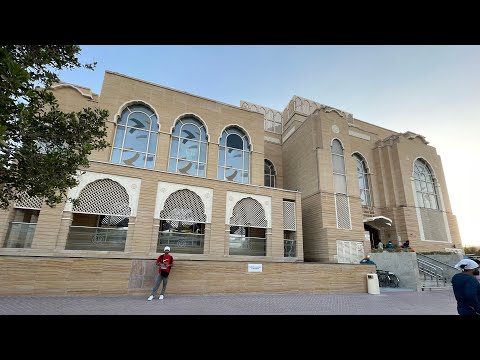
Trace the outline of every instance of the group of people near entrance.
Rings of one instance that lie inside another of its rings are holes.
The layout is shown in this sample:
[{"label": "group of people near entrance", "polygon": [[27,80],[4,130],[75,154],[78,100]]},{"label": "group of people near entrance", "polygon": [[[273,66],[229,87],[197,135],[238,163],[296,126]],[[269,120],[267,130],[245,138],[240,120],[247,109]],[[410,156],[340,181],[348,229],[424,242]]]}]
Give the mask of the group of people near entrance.
[{"label": "group of people near entrance", "polygon": [[[378,241],[377,247],[379,250],[388,249],[394,249],[395,247],[392,241],[387,241],[389,242],[385,245],[380,241],[379,243]],[[409,240],[407,240],[399,247],[406,249],[410,249],[410,245]]]}]

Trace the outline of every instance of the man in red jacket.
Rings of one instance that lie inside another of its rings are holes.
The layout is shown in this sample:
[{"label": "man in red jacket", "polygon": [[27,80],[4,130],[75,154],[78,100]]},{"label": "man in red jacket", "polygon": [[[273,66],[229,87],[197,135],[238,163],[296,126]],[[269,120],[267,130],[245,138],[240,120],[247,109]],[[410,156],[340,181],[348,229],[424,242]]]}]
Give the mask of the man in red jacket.
[{"label": "man in red jacket", "polygon": [[158,271],[158,275],[150,296],[148,297],[148,301],[151,301],[154,297],[162,281],[163,281],[163,286],[159,298],[161,300],[163,300],[168,281],[168,277],[172,266],[173,266],[173,258],[170,254],[170,246],[165,246],[164,250],[164,254],[160,255],[157,260],[155,264],[159,267]]}]

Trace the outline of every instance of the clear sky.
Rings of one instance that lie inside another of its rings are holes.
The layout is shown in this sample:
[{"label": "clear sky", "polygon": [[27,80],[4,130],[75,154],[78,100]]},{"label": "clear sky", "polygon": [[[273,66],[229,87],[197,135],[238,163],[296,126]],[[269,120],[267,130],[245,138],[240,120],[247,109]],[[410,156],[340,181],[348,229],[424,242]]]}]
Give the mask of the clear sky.
[{"label": "clear sky", "polygon": [[453,212],[457,216],[463,245],[480,245],[476,221],[480,222],[474,204],[480,204],[479,167],[476,163],[480,154],[480,101],[480,46],[328,46],[322,45],[242,46],[126,46],[96,45],[82,47],[80,59],[85,62],[97,61],[96,71],[76,70],[60,72],[61,80],[91,88],[93,92],[100,94],[105,69],[237,106],[242,99],[283,111],[293,94],[352,113],[355,118],[399,132],[411,131],[425,136],[441,157]]}]

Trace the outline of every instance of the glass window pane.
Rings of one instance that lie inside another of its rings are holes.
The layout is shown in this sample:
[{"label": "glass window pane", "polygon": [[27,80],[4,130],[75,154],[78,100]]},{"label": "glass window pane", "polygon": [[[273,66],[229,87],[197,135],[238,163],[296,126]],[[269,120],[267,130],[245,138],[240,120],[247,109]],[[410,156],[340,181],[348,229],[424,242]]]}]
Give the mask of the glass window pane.
[{"label": "glass window pane", "polygon": [[121,117],[118,121],[118,124],[121,125],[126,125],[128,116],[130,113],[131,112],[127,109],[125,109],[122,113]]},{"label": "glass window pane", "polygon": [[341,193],[346,194],[346,177],[343,175],[334,174],[334,187],[335,193]]},{"label": "glass window pane", "polygon": [[434,188],[432,183],[428,182],[427,183],[427,192],[432,193],[434,193]]},{"label": "glass window pane", "polygon": [[242,151],[234,149],[229,148],[227,151],[227,160],[226,165],[238,169],[243,169],[243,164]]},{"label": "glass window pane", "polygon": [[176,172],[176,165],[177,159],[175,158],[170,158],[168,164],[168,171],[171,172]]},{"label": "glass window pane", "polygon": [[146,168],[151,169],[155,168],[154,167],[155,161],[155,155],[151,154],[149,154],[147,155]]},{"label": "glass window pane", "polygon": [[332,154],[344,155],[343,154],[343,150],[339,141],[338,140],[334,140],[332,144]]},{"label": "glass window pane", "polygon": [[127,107],[131,110],[130,111],[134,112],[138,111],[143,112],[149,115],[150,116],[154,114],[152,110],[145,106],[140,104],[136,104],[134,105],[130,105]]},{"label": "glass window pane", "polygon": [[241,182],[247,184],[249,183],[249,173],[248,171],[244,171],[243,173]]},{"label": "glass window pane", "polygon": [[366,198],[366,194],[364,190],[361,190],[360,192],[361,204],[363,205],[367,205]]},{"label": "glass window pane", "polygon": [[224,166],[225,164],[225,148],[221,146],[220,145],[219,152],[219,156],[218,165],[220,166]]},{"label": "glass window pane", "polygon": [[229,181],[241,182],[242,177],[242,173],[241,170],[235,169],[226,169],[225,172],[225,179]]},{"label": "glass window pane", "polygon": [[419,180],[416,179],[414,180],[415,186],[416,191],[420,191],[420,189],[421,189]]},{"label": "glass window pane", "polygon": [[150,130],[151,120],[149,116],[142,112],[135,112],[131,114],[130,114],[128,118],[128,121],[127,126],[130,127],[138,128],[139,129]]},{"label": "glass window pane", "polygon": [[189,139],[195,139],[199,140],[200,138],[200,131],[198,127],[192,124],[184,124],[182,127],[180,136],[183,138]]},{"label": "glass window pane", "polygon": [[425,208],[431,208],[431,206],[429,196],[428,194],[422,194],[422,196],[424,203]]},{"label": "glass window pane", "polygon": [[143,130],[139,130],[134,128],[127,129],[124,145],[124,149],[131,149],[143,152],[146,152],[147,148],[148,132]]},{"label": "glass window pane", "polygon": [[178,147],[178,143],[179,141],[177,137],[172,137],[172,139],[170,149],[170,157],[177,157]]},{"label": "glass window pane", "polygon": [[234,148],[242,150],[243,148],[243,143],[242,138],[238,135],[234,134],[230,134],[227,138],[227,142],[226,146],[232,148]]},{"label": "glass window pane", "polygon": [[417,192],[417,196],[418,206],[420,207],[424,207],[424,204],[422,194],[419,192]]},{"label": "glass window pane", "polygon": [[264,122],[265,128],[265,130],[270,131],[274,131],[274,122],[271,120],[266,119]]},{"label": "glass window pane", "polygon": [[243,152],[244,159],[243,168],[245,171],[249,171],[250,170],[249,161],[250,153],[248,151],[244,151],[246,152]]},{"label": "glass window pane", "polygon": [[270,177],[269,175],[265,175],[264,178],[264,184],[265,186],[269,186],[269,187],[271,186],[270,181]]},{"label": "glass window pane", "polygon": [[430,203],[432,209],[439,209],[436,199],[436,198],[433,194],[429,195]]},{"label": "glass window pane", "polygon": [[275,131],[276,133],[280,133],[281,135],[282,131],[282,125],[280,124],[275,124]]},{"label": "glass window pane", "polygon": [[193,174],[192,169],[194,167],[194,163],[190,161],[182,160],[179,159],[178,162],[178,171],[179,173],[188,174]]},{"label": "glass window pane", "polygon": [[199,161],[203,163],[206,163],[206,158],[207,144],[205,143],[200,143],[200,156]]},{"label": "glass window pane", "polygon": [[359,174],[358,177],[358,182],[360,190],[362,190],[366,188],[365,186],[363,174]]},{"label": "glass window pane", "polygon": [[122,163],[126,164],[127,165],[140,167],[144,167],[145,161],[144,152],[143,154],[139,152],[134,151],[124,150],[122,154]]},{"label": "glass window pane", "polygon": [[335,173],[344,174],[344,161],[343,156],[332,155],[333,172]]},{"label": "glass window pane", "polygon": [[217,174],[217,178],[221,180],[224,180],[224,168],[219,166],[218,169]]},{"label": "glass window pane", "polygon": [[178,157],[180,158],[184,158],[191,161],[198,161],[199,153],[198,154],[198,149],[199,143],[196,141],[189,141],[185,139],[180,139],[180,152]]},{"label": "glass window pane", "polygon": [[113,163],[117,163],[117,165],[120,161],[120,157],[121,151],[120,149],[113,149],[112,154],[111,162]]},{"label": "glass window pane", "polygon": [[159,128],[158,121],[156,116],[152,116],[154,117],[151,117],[151,121],[152,125],[151,131],[158,132]]},{"label": "glass window pane", "polygon": [[148,147],[148,152],[151,153],[155,154],[156,153],[156,149],[157,139],[158,137],[156,133],[150,133],[150,141]]},{"label": "glass window pane", "polygon": [[115,147],[121,148],[123,143],[124,135],[125,131],[125,127],[123,126],[117,126],[116,131],[115,137],[114,146]]}]

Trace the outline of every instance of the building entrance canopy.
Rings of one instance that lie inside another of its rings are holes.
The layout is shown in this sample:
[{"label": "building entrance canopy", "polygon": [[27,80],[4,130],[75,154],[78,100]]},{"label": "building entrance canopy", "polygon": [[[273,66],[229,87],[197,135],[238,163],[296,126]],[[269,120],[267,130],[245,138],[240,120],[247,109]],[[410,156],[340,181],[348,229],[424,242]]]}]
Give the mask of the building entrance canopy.
[{"label": "building entrance canopy", "polygon": [[392,225],[392,221],[390,218],[383,216],[377,216],[373,217],[369,217],[363,220],[364,224],[367,224],[372,227],[379,230],[386,227],[390,227]]}]

